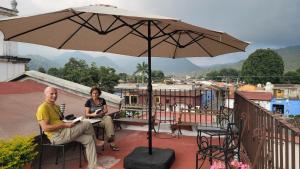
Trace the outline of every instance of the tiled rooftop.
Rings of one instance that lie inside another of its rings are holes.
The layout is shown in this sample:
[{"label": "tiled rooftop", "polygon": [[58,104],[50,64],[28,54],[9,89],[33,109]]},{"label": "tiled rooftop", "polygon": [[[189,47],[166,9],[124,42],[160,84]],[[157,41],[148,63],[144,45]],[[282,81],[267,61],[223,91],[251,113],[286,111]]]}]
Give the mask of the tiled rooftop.
[{"label": "tiled rooftop", "polygon": [[[194,169],[196,161],[195,160],[195,154],[197,149],[196,136],[186,136],[174,137],[168,134],[164,133],[158,134],[153,134],[153,147],[160,148],[170,148],[175,150],[175,161],[170,169]],[[147,147],[148,143],[147,136],[147,132],[143,131],[126,130],[122,129],[117,131],[116,136],[116,142],[120,147],[120,151],[116,152],[111,150],[110,149],[107,144],[104,151],[98,150],[102,154],[98,154],[98,162],[106,158],[117,159],[121,159],[116,161],[117,163],[110,168],[113,169],[123,169],[123,163],[124,157],[134,150],[134,148],[141,146]],[[79,168],[79,156],[77,152],[74,153],[74,149],[69,149],[67,153],[66,169],[75,169]],[[44,160],[43,169],[62,168],[62,162],[55,166],[55,162],[54,155],[46,158],[51,158],[51,160]],[[86,168],[87,164],[84,160],[82,168]],[[206,165],[203,169],[210,167]]]}]

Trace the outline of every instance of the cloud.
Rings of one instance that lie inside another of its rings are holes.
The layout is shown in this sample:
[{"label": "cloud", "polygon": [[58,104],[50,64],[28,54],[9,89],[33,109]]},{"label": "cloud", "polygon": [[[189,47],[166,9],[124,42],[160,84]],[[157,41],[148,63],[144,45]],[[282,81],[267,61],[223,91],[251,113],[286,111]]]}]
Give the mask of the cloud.
[{"label": "cloud", "polygon": [[[132,0],[128,1],[120,0],[55,0],[55,2],[52,0],[18,0],[18,8],[21,15],[39,11],[57,10],[70,7],[83,6],[93,4],[110,4],[124,9],[166,16],[180,19],[184,21],[195,25],[226,32],[242,40],[251,42],[251,45],[247,51],[251,51],[257,48],[267,47],[274,48],[300,44],[300,22],[298,21],[300,16],[300,10],[298,10],[300,4],[300,0],[281,0],[277,1],[271,0],[210,0],[152,0]],[[244,53],[237,57],[239,59],[245,58]],[[7,2],[9,0],[3,0]]]}]

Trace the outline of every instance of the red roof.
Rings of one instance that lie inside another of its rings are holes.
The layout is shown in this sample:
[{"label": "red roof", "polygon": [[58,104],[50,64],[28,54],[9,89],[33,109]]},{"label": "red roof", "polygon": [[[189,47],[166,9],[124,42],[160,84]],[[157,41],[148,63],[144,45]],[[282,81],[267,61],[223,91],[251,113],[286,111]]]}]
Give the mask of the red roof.
[{"label": "red roof", "polygon": [[25,80],[27,81],[9,82],[0,82],[0,95],[7,94],[16,94],[27,93],[38,92],[42,92],[46,86],[46,85],[41,84],[36,82],[32,80]]},{"label": "red roof", "polygon": [[250,91],[248,92],[244,91],[240,91],[240,93],[248,99],[253,100],[269,101],[272,99],[272,93],[270,92],[260,92],[254,91],[250,92]]},{"label": "red roof", "polygon": [[[37,108],[44,100],[43,91],[46,85],[37,82],[33,80],[24,80],[26,81],[10,82],[1,82],[0,85],[0,134],[0,138],[8,138],[15,135],[26,135],[35,133],[36,135],[39,131],[38,126],[35,115]],[[58,90],[58,95],[57,104],[66,103],[66,114],[74,114],[78,116],[84,115],[84,104],[87,98],[85,97],[61,90]],[[109,106],[109,112],[117,112],[116,108]]]}]

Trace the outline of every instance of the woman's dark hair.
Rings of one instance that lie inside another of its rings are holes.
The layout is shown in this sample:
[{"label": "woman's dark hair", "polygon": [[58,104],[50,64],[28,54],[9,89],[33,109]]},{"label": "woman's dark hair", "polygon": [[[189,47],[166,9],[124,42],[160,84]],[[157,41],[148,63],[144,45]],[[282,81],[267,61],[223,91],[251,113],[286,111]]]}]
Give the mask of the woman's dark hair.
[{"label": "woman's dark hair", "polygon": [[101,93],[101,89],[100,88],[96,86],[92,86],[90,91],[90,95],[91,95],[93,91],[97,90],[100,96]]}]

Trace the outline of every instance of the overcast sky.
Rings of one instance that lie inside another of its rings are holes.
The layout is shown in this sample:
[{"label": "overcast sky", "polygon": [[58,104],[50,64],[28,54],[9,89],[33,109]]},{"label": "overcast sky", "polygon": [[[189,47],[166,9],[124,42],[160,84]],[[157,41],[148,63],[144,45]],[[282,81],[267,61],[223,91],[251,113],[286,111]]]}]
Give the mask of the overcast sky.
[{"label": "overcast sky", "polygon": [[[226,32],[244,41],[252,42],[247,49],[247,53],[228,54],[220,57],[212,58],[194,58],[190,60],[200,65],[204,64],[234,62],[245,58],[257,48],[279,48],[289,46],[300,45],[300,0],[17,0],[18,4],[17,8],[20,16],[25,15],[29,15],[34,13],[52,11],[71,7],[75,7],[96,4],[110,4],[124,9],[177,18],[189,23],[199,26]],[[18,53],[32,53],[34,50],[37,54],[42,53],[59,53],[58,50],[50,49],[45,47],[41,48],[33,48],[32,45],[21,45]],[[10,8],[10,0],[0,0],[0,6]]]}]

